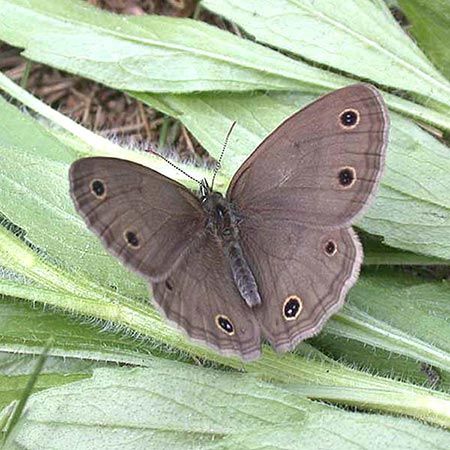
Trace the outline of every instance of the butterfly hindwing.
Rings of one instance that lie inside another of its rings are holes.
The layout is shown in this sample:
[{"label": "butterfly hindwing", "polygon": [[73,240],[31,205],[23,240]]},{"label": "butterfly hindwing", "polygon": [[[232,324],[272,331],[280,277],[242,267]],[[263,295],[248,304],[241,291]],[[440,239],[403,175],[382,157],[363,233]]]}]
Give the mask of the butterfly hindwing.
[{"label": "butterfly hindwing", "polygon": [[276,350],[283,351],[292,350],[298,342],[318,333],[328,318],[342,306],[348,291],[357,279],[362,259],[362,249],[356,235],[351,228],[333,229],[311,229],[281,222],[275,224],[273,229],[255,221],[246,221],[240,228],[242,246],[248,261],[254,272],[263,304],[255,308],[255,314],[262,328],[262,332]]},{"label": "butterfly hindwing", "polygon": [[260,328],[252,310],[245,303],[241,297],[233,281],[229,262],[223,253],[220,242],[211,234],[205,233],[198,241],[179,266],[165,281],[153,284],[153,290],[156,302],[168,320],[174,323],[186,332],[191,339],[204,343],[222,354],[238,356],[245,360],[251,360],[257,358],[260,354]]}]

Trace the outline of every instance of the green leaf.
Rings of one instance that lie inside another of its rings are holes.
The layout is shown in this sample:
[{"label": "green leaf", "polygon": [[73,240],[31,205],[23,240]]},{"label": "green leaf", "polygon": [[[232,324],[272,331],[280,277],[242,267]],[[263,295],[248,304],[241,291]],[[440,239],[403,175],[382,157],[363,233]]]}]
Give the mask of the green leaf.
[{"label": "green leaf", "polygon": [[110,448],[119,446],[123,448],[255,448],[255,445],[273,448],[297,448],[300,441],[304,448],[322,447],[326,444],[328,448],[373,448],[374,436],[379,445],[387,445],[395,438],[396,448],[421,449],[445,448],[450,445],[450,435],[446,432],[406,419],[346,412],[309,401],[302,395],[282,387],[258,381],[254,377],[243,374],[234,374],[193,367],[178,363],[158,360],[150,369],[101,369],[94,372],[93,378],[35,394],[30,399],[27,415],[23,418],[15,438],[15,445],[28,448]]},{"label": "green leaf", "polygon": [[[334,2],[323,0],[280,0],[276,2],[268,2],[264,0],[251,0],[244,2],[237,0],[203,0],[202,5],[236,23],[261,42],[289,51],[302,57],[386,86],[411,92],[423,103],[433,99],[444,105],[446,109],[450,110],[450,83],[432,65],[396,22],[382,0],[348,0],[338,8]],[[442,40],[440,46],[444,45],[449,40]],[[437,4],[433,9],[440,14]]]},{"label": "green leaf", "polygon": [[[139,91],[166,92],[183,92],[221,90],[236,91],[264,89],[277,90],[299,90],[316,94],[349,84],[354,80],[312,66],[200,22],[156,16],[116,16],[92,7],[78,0],[0,0],[0,37],[13,45],[25,48],[24,55],[32,59],[99,81],[115,88]],[[448,107],[437,106],[427,97],[426,108],[394,95],[386,95],[387,103],[397,111],[446,130],[450,130]]]},{"label": "green leaf", "polygon": [[343,311],[335,316],[325,329],[325,333],[357,340],[361,342],[399,354],[406,355],[418,361],[428,361],[433,365],[450,372],[450,305],[448,301],[450,294],[450,282],[424,282],[412,277],[389,271],[365,270],[357,285],[350,291],[348,301]]},{"label": "green leaf", "polygon": [[[126,299],[116,298],[117,294],[111,292],[107,304],[104,297],[88,290],[80,289],[88,297],[84,298],[63,292],[65,274],[60,272],[61,282],[58,287],[62,291],[54,292],[47,290],[45,299],[28,287],[25,293],[26,284],[17,286],[31,301],[39,300],[49,305],[62,307],[81,314],[89,314],[107,320],[163,342],[187,353],[214,361],[230,367],[248,371],[266,379],[292,383],[293,381],[305,383],[302,392],[309,397],[384,410],[410,415],[439,424],[447,424],[450,420],[448,415],[450,399],[422,389],[375,377],[355,371],[328,361],[307,350],[304,344],[296,349],[298,353],[287,354],[281,357],[264,347],[262,359],[250,364],[244,364],[235,358],[226,358],[186,341],[174,330],[164,323],[148,308],[144,310],[140,304]],[[363,339],[371,333],[375,343],[384,335],[395,344],[397,340],[402,345],[395,345],[395,349],[415,356],[419,353],[425,360],[429,357],[432,364],[438,357],[437,363],[448,370],[448,356],[443,352],[436,354],[416,339],[411,339],[409,348],[406,337],[399,340],[397,330],[385,325],[380,321],[373,321],[366,326],[361,320],[361,314],[347,317],[340,315],[345,318],[344,325],[356,324],[354,335],[356,339]],[[21,261],[25,260],[27,264],[23,267],[25,275],[46,274],[50,269],[50,265],[44,265],[42,261],[30,264],[31,258],[26,256],[27,248],[20,248],[17,243],[15,248],[8,247],[9,253],[20,256],[15,261],[14,271],[20,268]],[[5,295],[17,295],[7,287],[15,286],[4,282],[0,285]],[[5,253],[6,247],[0,245],[0,255]],[[378,395],[381,389],[386,393],[382,396]],[[45,283],[45,276],[41,276],[41,280]],[[344,330],[348,332],[348,326],[344,326]]]},{"label": "green leaf", "polygon": [[[378,376],[397,379],[420,386],[425,386],[446,392],[450,392],[450,372],[444,371],[425,363],[378,348],[372,347],[358,341],[351,339],[343,338],[331,333],[322,333],[311,340],[311,344],[318,349],[331,358],[339,360],[344,364],[349,365],[359,370],[366,371],[370,373],[376,373]],[[433,375],[438,377],[430,379],[423,367],[432,367]]]},{"label": "green leaf", "polygon": [[[45,346],[46,341],[50,338],[54,338],[54,343],[48,355],[64,357],[66,361],[77,360],[84,360],[83,365],[77,365],[76,370],[85,372],[89,366],[88,361],[100,361],[104,363],[119,363],[131,365],[147,366],[151,364],[153,360],[151,353],[159,354],[162,349],[159,343],[159,351],[151,341],[133,338],[125,333],[118,333],[117,326],[111,323],[102,322],[97,318],[88,319],[75,316],[71,317],[66,313],[46,310],[42,308],[42,304],[49,303],[51,293],[47,290],[36,286],[26,288],[18,283],[10,282],[0,279],[0,292],[2,296],[0,300],[0,351],[12,353],[39,354]],[[9,371],[7,361],[0,362],[0,374],[9,375],[13,374],[24,375],[30,373],[23,368],[19,370],[17,364],[24,365],[21,361],[15,360],[15,366]],[[37,302],[40,297],[38,305],[33,308],[31,302],[21,301],[10,296],[21,291],[24,297]],[[63,372],[68,367],[72,370],[73,366],[66,362],[62,368],[57,366],[53,363],[52,370]],[[37,294],[34,298],[31,293]],[[55,295],[64,295],[59,292]]]},{"label": "green leaf", "polygon": [[[382,185],[374,204],[358,224],[364,231],[381,236],[387,245],[448,260],[450,256],[450,164],[449,149],[409,120],[392,112],[390,142],[388,151],[386,172],[382,179]],[[172,110],[210,153],[217,155],[231,122],[236,119],[237,124],[230,139],[219,184],[220,188],[224,189],[232,175],[263,138],[277,126],[282,120],[302,106],[312,101],[314,97],[297,94],[206,94],[194,95],[165,95],[135,94],[139,99],[158,108]]]},{"label": "green leaf", "polygon": [[222,89],[229,90],[282,89],[297,89],[307,86],[311,89],[343,85],[345,78],[338,75],[325,72],[289,58],[281,54],[201,22],[157,16],[120,16],[106,12],[77,0],[0,0],[0,39],[25,50],[23,54],[28,58],[93,79],[118,89],[160,92],[179,92]]},{"label": "green leaf", "polygon": [[[4,408],[12,402],[20,399],[31,375],[17,375],[11,376],[0,375],[0,409]],[[56,373],[41,374],[38,379],[32,390],[33,393],[53,387],[73,382],[89,377],[89,375],[81,373],[79,374],[75,373],[60,372]],[[35,358],[32,359],[35,363]]]},{"label": "green leaf", "polygon": [[[23,347],[18,352],[18,345],[13,352],[11,344],[7,343],[3,332],[1,338],[2,351],[0,351],[0,375],[6,377],[14,377],[18,376],[25,377],[32,374],[43,347],[39,350],[29,345],[30,341],[24,343]],[[65,354],[60,356],[48,356],[40,373],[41,375],[52,374],[77,374],[86,377],[90,376],[95,368],[107,367],[108,361],[76,358],[69,357]],[[32,312],[36,312],[35,322],[41,325],[45,325],[45,321],[39,314],[40,308],[33,307],[29,304],[22,301],[18,301],[11,304],[11,306],[17,306],[17,311],[23,311],[22,305],[26,305],[29,311],[25,310],[27,313]],[[46,315],[57,320],[61,316],[67,320],[69,331],[79,325],[73,321],[69,321],[66,315],[60,313],[52,312]],[[78,344],[76,337],[72,335],[67,341],[71,341],[72,348],[75,348]],[[83,333],[85,328],[89,333],[89,324],[83,324],[78,331]],[[52,335],[52,330],[49,326],[46,331],[48,336]],[[29,330],[32,332],[38,329],[38,324]],[[102,334],[100,329],[95,330],[97,335]],[[22,330],[22,336],[25,336],[25,330]],[[125,363],[126,358],[119,357]],[[54,353],[53,346],[49,352]]]},{"label": "green leaf", "polygon": [[339,449],[370,450],[388,448],[395,442],[395,450],[421,450],[430,449],[440,450],[447,446],[448,433],[427,428],[419,428],[416,424],[397,418],[391,418],[387,423],[386,418],[378,415],[342,413],[328,411],[317,414],[312,414],[299,426],[284,426],[265,428],[256,432],[233,435],[225,439],[214,448],[223,449],[235,448],[252,450],[257,449],[291,450],[304,449]]},{"label": "green leaf", "polygon": [[425,256],[408,251],[405,251],[391,247],[382,244],[381,239],[374,236],[359,231],[359,237],[363,245],[365,253],[364,262],[363,260],[364,265],[413,265],[424,266],[428,265],[441,266],[450,266],[450,261],[434,257]]},{"label": "green leaf", "polygon": [[27,401],[32,393],[37,390],[36,383],[40,375],[47,358],[49,346],[51,345],[52,339],[49,339],[46,344],[42,352],[39,356],[36,361],[35,367],[29,377],[25,385],[18,401],[14,408],[3,436],[4,444],[8,442],[8,438],[13,435],[12,433],[16,434],[16,426],[24,411]]},{"label": "green leaf", "polygon": [[441,71],[445,75],[450,79],[450,50],[448,44],[450,41],[450,3],[446,0],[436,0],[432,1],[422,0],[399,0],[398,2],[400,7],[407,17],[412,26],[408,27],[408,31],[417,41],[419,45],[431,60]]}]

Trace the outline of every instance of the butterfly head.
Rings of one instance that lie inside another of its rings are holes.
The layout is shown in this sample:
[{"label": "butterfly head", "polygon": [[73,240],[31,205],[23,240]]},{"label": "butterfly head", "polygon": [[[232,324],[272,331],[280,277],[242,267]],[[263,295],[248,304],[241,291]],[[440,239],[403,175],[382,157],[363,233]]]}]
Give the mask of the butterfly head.
[{"label": "butterfly head", "polygon": [[200,183],[200,188],[199,193],[200,201],[204,210],[210,215],[214,215],[216,211],[218,205],[220,205],[225,201],[222,194],[219,192],[213,191],[205,178]]}]

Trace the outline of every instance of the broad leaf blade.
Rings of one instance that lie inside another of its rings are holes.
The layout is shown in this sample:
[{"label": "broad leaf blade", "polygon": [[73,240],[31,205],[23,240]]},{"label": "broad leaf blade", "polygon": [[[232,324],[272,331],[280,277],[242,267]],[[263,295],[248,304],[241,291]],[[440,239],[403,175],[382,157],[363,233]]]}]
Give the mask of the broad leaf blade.
[{"label": "broad leaf blade", "polygon": [[448,438],[448,433],[421,425],[399,418],[389,418],[378,415],[373,415],[357,413],[342,413],[338,411],[326,411],[315,414],[310,414],[301,425],[266,428],[257,432],[247,433],[242,433],[228,437],[214,448],[221,449],[239,448],[243,450],[266,449],[280,450],[321,449],[368,450],[390,448],[395,441],[395,450],[440,450],[449,445]]},{"label": "broad leaf blade", "polygon": [[[297,380],[308,383],[304,388],[305,395],[326,400],[356,405],[363,404],[367,407],[387,411],[395,411],[428,420],[440,424],[446,424],[449,419],[446,411],[450,411],[446,406],[448,400],[444,398],[436,398],[432,401],[427,400],[431,393],[416,388],[378,378],[346,368],[330,361],[325,361],[310,352],[305,352],[305,344],[298,347],[296,351],[304,353],[288,354],[281,357],[265,347],[261,360],[245,365],[234,358],[225,358],[182,339],[178,333],[165,324],[148,308],[143,310],[140,304],[119,297],[116,301],[105,304],[101,296],[97,296],[95,292],[84,292],[92,297],[86,299],[70,297],[70,309],[86,315],[86,307],[95,306],[95,310],[90,309],[89,315],[96,315],[105,320],[110,320],[117,325],[122,325],[145,336],[149,336],[190,354],[221,363],[230,367],[244,369],[264,378],[285,382]],[[368,324],[360,320],[361,313],[356,310],[356,315],[341,314],[341,318],[347,323],[358,325],[350,337],[377,345],[381,339],[383,348],[393,346],[394,351],[415,357],[420,354],[421,359],[448,370],[448,358],[444,352],[440,353],[441,358],[415,340],[404,337],[388,324],[375,320]],[[61,307],[68,307],[66,302],[68,295],[62,292],[48,293],[48,299],[39,298],[46,304],[58,306],[61,301],[65,302]],[[40,273],[49,270],[41,265],[34,268]],[[380,397],[378,389],[383,389],[386,395]],[[30,300],[36,300],[30,291]],[[114,300],[115,294],[111,292],[110,297]],[[61,271],[60,276],[64,280],[65,276]],[[348,326],[345,330],[348,337]],[[29,266],[27,262],[26,274]]]},{"label": "broad leaf blade", "polygon": [[[151,355],[152,351],[157,355],[162,349],[159,343],[159,351],[150,340],[140,340],[115,332],[112,324],[107,325],[96,320],[98,325],[92,325],[90,320],[81,317],[75,318],[61,312],[49,311],[39,306],[33,307],[31,303],[4,296],[8,294],[13,284],[0,279],[0,292],[3,297],[0,301],[0,350],[11,353],[34,354],[39,354],[50,337],[54,338],[54,344],[50,350],[50,355],[63,357],[69,360],[99,361],[105,363],[116,363],[146,366],[150,365],[154,359]],[[24,375],[28,373],[23,366],[24,362],[16,360],[16,367],[9,367],[7,360],[2,360],[0,367],[0,373],[7,375],[15,374]],[[84,370],[89,365],[86,361],[83,365]],[[41,299],[40,304],[45,304],[45,297]],[[59,366],[56,371],[64,371]],[[41,292],[45,295],[46,291],[41,288]],[[72,366],[67,363],[68,367],[73,370]],[[77,366],[78,372],[81,366]]]},{"label": "broad leaf blade", "polygon": [[0,38],[13,45],[25,48],[24,55],[29,58],[74,73],[93,79],[118,89],[159,92],[190,92],[198,90],[215,90],[298,89],[308,86],[312,89],[325,86],[330,87],[345,83],[344,77],[325,72],[289,58],[276,52],[201,22],[157,16],[121,16],[108,13],[78,0],[0,0]]},{"label": "broad leaf blade", "polygon": [[346,412],[312,402],[294,391],[259,381],[248,375],[227,373],[192,367],[183,364],[166,362],[159,360],[150,369],[96,369],[93,378],[35,394],[30,400],[27,416],[23,418],[20,429],[15,439],[17,445],[34,448],[60,448],[87,447],[100,449],[120,445],[122,449],[141,448],[253,448],[255,444],[279,448],[298,448],[298,441],[305,448],[316,448],[319,443],[326,444],[331,448],[373,448],[373,436],[377,435],[377,442],[384,445],[395,438],[396,448],[444,448],[450,444],[450,434],[407,419]]},{"label": "broad leaf blade", "polygon": [[367,344],[400,354],[406,354],[417,361],[426,361],[446,371],[450,372],[450,305],[448,301],[450,294],[450,282],[425,282],[398,272],[389,271],[365,270],[364,275],[350,292],[348,301],[341,313],[337,314],[325,329],[325,333],[357,340]]},{"label": "broad leaf blade", "polygon": [[4,432],[3,439],[4,440],[3,444],[9,442],[13,435],[16,436],[16,426],[25,410],[25,407],[31,394],[38,389],[36,383],[46,362],[47,358],[48,350],[53,339],[49,339],[46,344],[41,353],[36,360],[36,363],[34,368],[30,375],[16,404]]},{"label": "broad leaf blade", "polygon": [[[98,81],[117,88],[138,91],[167,92],[183,92],[220,90],[235,91],[264,89],[277,90],[300,90],[305,92],[318,93],[351,84],[353,80],[312,66],[200,22],[152,16],[115,16],[91,7],[78,0],[54,2],[50,0],[0,0],[2,15],[0,19],[0,37],[13,45],[25,48],[25,56]],[[394,95],[390,95],[385,98],[389,105],[397,111],[446,130],[450,130],[448,107],[436,105],[427,98],[426,107],[414,103]]]},{"label": "broad leaf blade", "polygon": [[244,2],[237,0],[205,0],[202,4],[217,13],[236,23],[249,33],[255,36],[257,40],[293,53],[308,59],[383,85],[412,92],[423,102],[433,99],[443,104],[445,108],[450,109],[450,83],[438,72],[396,22],[382,0],[349,0],[337,7],[335,3],[327,0],[282,0],[275,2],[268,2],[264,0],[252,0]]},{"label": "broad leaf blade", "polygon": [[418,385],[432,388],[446,392],[450,392],[450,372],[441,370],[427,363],[403,356],[395,355],[390,351],[386,351],[379,348],[374,348],[355,340],[341,337],[337,334],[327,333],[318,334],[310,343],[333,359],[340,359],[342,363],[351,365],[359,370],[368,371],[382,377],[400,379],[406,382]]},{"label": "broad leaf blade", "polygon": [[445,266],[450,266],[450,260],[447,260],[423,255],[399,249],[382,244],[381,239],[378,237],[364,233],[359,229],[359,238],[363,245],[365,253],[363,261],[364,265],[389,265],[393,266],[397,265],[434,266],[443,266],[443,270],[445,270]]}]

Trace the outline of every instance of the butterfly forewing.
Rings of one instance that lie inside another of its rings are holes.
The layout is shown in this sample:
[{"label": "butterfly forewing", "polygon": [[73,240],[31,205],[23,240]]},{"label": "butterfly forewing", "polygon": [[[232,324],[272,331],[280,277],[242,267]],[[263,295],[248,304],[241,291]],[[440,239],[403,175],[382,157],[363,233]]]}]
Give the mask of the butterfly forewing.
[{"label": "butterfly forewing", "polygon": [[70,178],[71,194],[76,208],[92,231],[98,235],[108,250],[132,268],[152,281],[163,279],[175,268],[204,226],[204,213],[197,198],[182,185],[148,168],[129,161],[113,158],[96,157],[81,159],[73,163],[70,170]]},{"label": "butterfly forewing", "polygon": [[227,196],[245,216],[256,216],[266,221],[285,220],[312,227],[344,227],[350,225],[370,202],[377,187],[384,165],[388,128],[388,114],[382,98],[376,89],[369,85],[361,84],[344,88],[324,96],[289,118],[267,137],[244,163],[232,179]]},{"label": "butterfly forewing", "polygon": [[384,165],[388,128],[387,110],[379,92],[370,85],[360,84],[341,89],[321,98],[289,118],[267,137],[235,174],[226,195],[235,206],[240,218],[239,229],[242,248],[256,279],[262,302],[254,311],[261,325],[263,333],[277,350],[284,351],[294,348],[298,342],[319,332],[327,319],[342,306],[347,292],[357,279],[362,259],[362,250],[356,235],[350,226],[358,215],[369,205],[377,189]]}]

